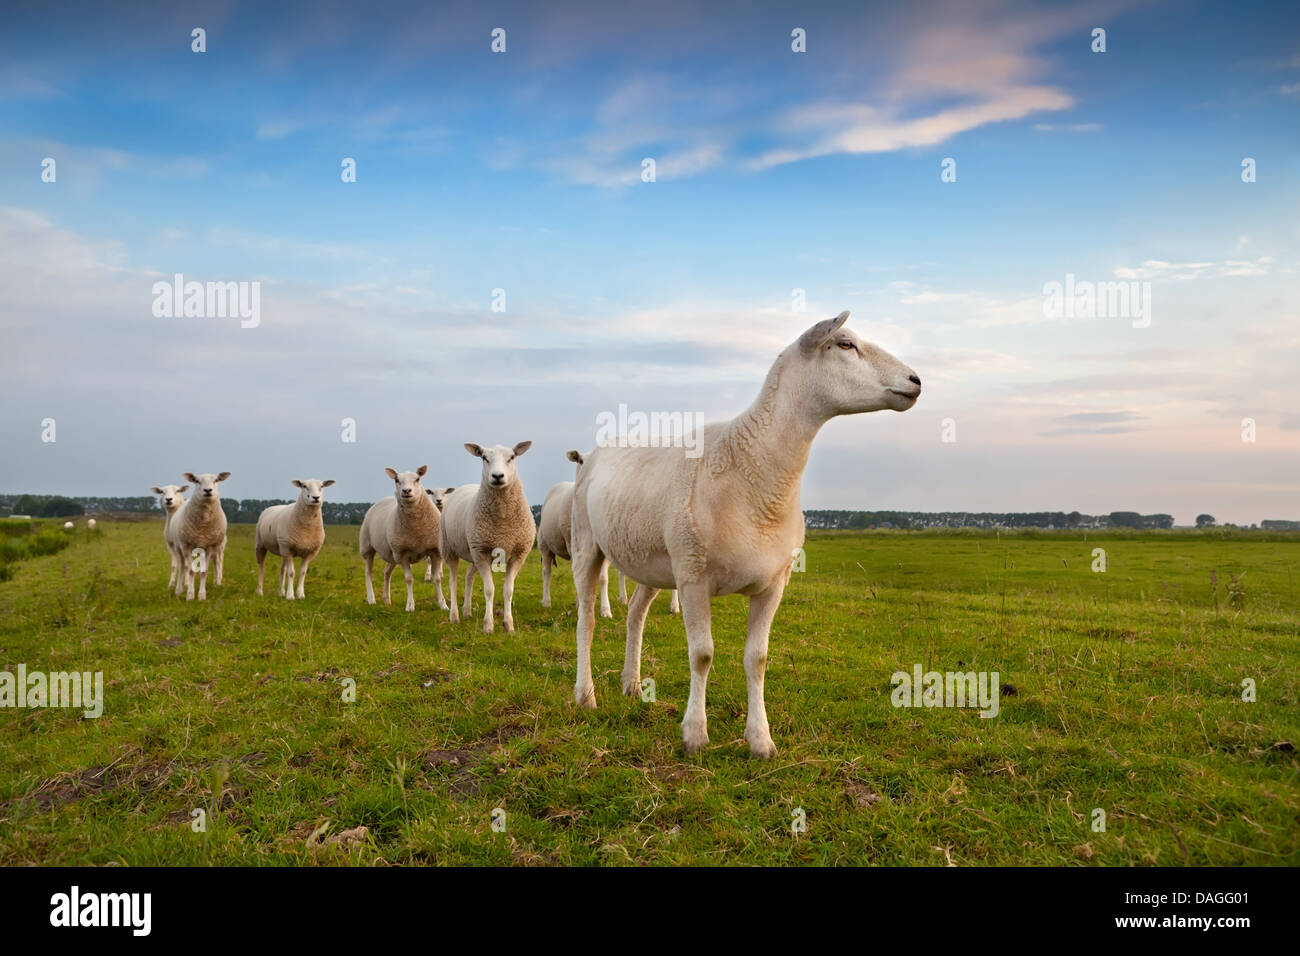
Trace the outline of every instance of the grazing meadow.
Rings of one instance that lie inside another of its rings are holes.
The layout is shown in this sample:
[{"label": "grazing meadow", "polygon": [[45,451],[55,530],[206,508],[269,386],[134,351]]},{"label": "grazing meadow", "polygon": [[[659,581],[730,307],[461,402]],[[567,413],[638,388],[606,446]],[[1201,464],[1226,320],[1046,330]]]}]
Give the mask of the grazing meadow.
[{"label": "grazing meadow", "polygon": [[[406,613],[399,569],[392,606],[366,605],[356,527],[331,525],[300,602],[275,597],[279,559],[268,558],[266,597],[256,598],[252,525],[231,525],[224,584],[193,603],[170,594],[160,522],[101,521],[93,532],[80,520],[63,550],[23,554],[0,584],[0,670],[103,672],[103,715],[93,720],[75,708],[0,708],[0,864],[612,865],[1293,865],[1300,862],[1300,536],[1233,532],[811,532],[773,627],[765,693],[777,757],[756,762],[745,747],[744,598],[713,601],[715,655],[708,691],[710,747],[688,758],[679,745],[689,674],[682,622],[661,594],[648,616],[642,674],[654,683],[641,699],[620,694],[625,608],[613,594],[614,620],[598,620],[593,660],[598,709],[575,708],[574,583],[564,561],[553,578],[554,607],[540,607],[541,567],[535,550],[518,581],[515,633],[482,634],[479,614],[452,626],[419,573],[416,612]],[[894,707],[892,674],[922,671],[999,673],[998,715],[987,718],[971,707]]]}]

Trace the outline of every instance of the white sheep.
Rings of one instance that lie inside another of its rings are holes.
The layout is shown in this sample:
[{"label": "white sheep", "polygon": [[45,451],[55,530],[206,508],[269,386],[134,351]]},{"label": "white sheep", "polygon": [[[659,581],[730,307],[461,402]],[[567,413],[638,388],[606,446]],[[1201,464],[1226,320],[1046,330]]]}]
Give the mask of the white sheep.
[{"label": "white sheep", "polygon": [[899,360],[842,327],[849,313],[813,325],[777,357],[756,400],[733,420],[705,426],[697,458],[676,447],[599,447],[587,456],[577,476],[573,505],[572,566],[578,596],[576,701],[579,707],[596,707],[590,656],[595,624],[595,601],[601,567],[606,558],[640,584],[628,605],[623,693],[639,694],[642,633],[649,604],[659,588],[678,587],[688,643],[691,676],[689,697],[681,727],[684,750],[695,753],[708,744],[705,702],[708,673],[713,657],[709,599],[737,592],[749,597],[748,630],[744,656],[749,698],[745,737],[753,756],[767,759],[775,754],[765,709],[764,683],[770,627],[804,536],[799,488],[813,440],[822,425],[835,416],[889,409],[905,412],[920,397],[920,378]]},{"label": "white sheep", "polygon": [[263,595],[264,563],[268,552],[278,555],[281,560],[279,594],[289,600],[294,600],[295,558],[302,559],[297,584],[297,599],[305,598],[305,580],[309,566],[325,544],[325,532],[322,513],[323,489],[334,484],[335,480],[295,479],[291,483],[300,490],[297,500],[291,504],[269,506],[260,514],[255,531],[255,555],[258,567],[257,595]]},{"label": "white sheep", "polygon": [[464,559],[471,564],[466,573],[463,615],[468,618],[472,607],[472,573],[476,568],[483,583],[485,603],[484,634],[494,631],[493,610],[495,591],[492,575],[494,563],[504,561],[503,621],[507,632],[514,632],[513,609],[514,582],[536,539],[536,525],[516,471],[515,460],[532,445],[526,440],[510,448],[499,445],[489,449],[473,443],[465,443],[466,450],[483,461],[481,483],[460,486],[447,498],[442,521],[442,557],[448,564],[450,579],[450,621],[459,623],[456,595],[459,562]]},{"label": "white sheep", "polygon": [[165,529],[165,535],[178,559],[180,572],[176,582],[176,595],[185,589],[187,601],[195,599],[194,576],[199,575],[198,600],[206,600],[206,583],[210,566],[214,574],[214,584],[222,585],[224,553],[227,541],[227,520],[220,504],[217,484],[229,478],[231,472],[197,474],[186,472],[183,477],[195,487],[193,497],[181,505]]},{"label": "white sheep", "polygon": [[[446,497],[456,489],[452,488],[437,488],[425,490],[441,514],[445,505]],[[440,608],[446,609],[445,599],[442,590],[441,557],[439,557],[439,567],[436,574],[439,603]],[[430,582],[435,580],[435,559],[430,555],[425,572],[424,581]]]},{"label": "white sheep", "polygon": [[171,562],[171,569],[168,584],[169,589],[174,587],[179,570],[180,562],[176,552],[168,541],[167,534],[167,529],[173,516],[184,502],[183,493],[189,489],[189,483],[181,486],[171,485],[153,486],[150,491],[160,496],[160,503],[164,513],[164,542],[169,554]]},{"label": "white sheep", "polygon": [[[574,482],[566,481],[557,484],[549,491],[544,501],[538,527],[537,541],[542,563],[543,586],[542,595],[542,607],[551,608],[550,590],[552,569],[558,559],[570,560],[570,538],[571,516]],[[602,568],[599,591],[601,617],[613,617],[608,594],[608,561]],[[567,457],[580,467],[583,461],[581,454],[575,450],[567,452]]]},{"label": "white sheep", "polygon": [[97,523],[95,518],[89,518],[87,524],[88,529],[93,530],[96,528]]},{"label": "white sheep", "polygon": [[379,501],[367,511],[360,529],[360,553],[365,563],[366,600],[370,604],[376,603],[373,585],[373,562],[376,554],[387,563],[384,579],[384,604],[391,604],[391,577],[397,565],[403,568],[407,591],[406,612],[415,611],[413,565],[430,558],[434,561],[440,608],[447,608],[441,587],[440,523],[438,510],[420,482],[428,467],[422,464],[415,472],[397,472],[391,468],[384,469],[395,485],[394,494]]}]

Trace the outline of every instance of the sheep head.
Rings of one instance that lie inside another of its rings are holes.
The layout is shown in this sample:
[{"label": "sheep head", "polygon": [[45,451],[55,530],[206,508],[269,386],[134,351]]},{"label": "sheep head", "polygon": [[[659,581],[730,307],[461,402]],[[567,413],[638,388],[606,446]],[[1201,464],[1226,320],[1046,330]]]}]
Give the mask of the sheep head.
[{"label": "sheep head", "polygon": [[224,472],[215,475],[210,473],[198,474],[187,472],[183,476],[195,486],[195,492],[194,499],[199,501],[206,500],[215,500],[219,498],[217,484],[229,478],[232,473]]},{"label": "sheep head", "polygon": [[512,448],[500,445],[489,448],[473,443],[465,443],[467,452],[483,460],[482,475],[482,485],[493,490],[505,490],[517,481],[517,474],[514,461],[531,447],[531,441],[525,441],[517,444]]},{"label": "sheep head", "polygon": [[333,479],[323,481],[316,479],[295,479],[290,483],[301,490],[297,502],[308,508],[320,508],[323,503],[323,489],[336,483]]},{"label": "sheep head", "polygon": [[183,502],[182,494],[190,488],[189,483],[181,486],[172,485],[154,486],[150,489],[153,493],[159,495],[162,507],[169,514],[174,513]]},{"label": "sheep head", "polygon": [[781,387],[787,388],[786,374],[793,375],[796,381],[790,383],[809,404],[809,410],[825,419],[839,415],[885,410],[906,411],[915,404],[921,392],[920,379],[912,369],[878,346],[865,341],[844,326],[849,314],[846,310],[836,317],[818,322],[806,331],[789,351],[792,360],[783,371]]},{"label": "sheep head", "polygon": [[409,506],[420,498],[425,497],[425,490],[422,486],[420,479],[427,473],[427,465],[423,465],[413,472],[398,472],[390,467],[385,469],[386,474],[395,482],[395,495],[400,506]]}]

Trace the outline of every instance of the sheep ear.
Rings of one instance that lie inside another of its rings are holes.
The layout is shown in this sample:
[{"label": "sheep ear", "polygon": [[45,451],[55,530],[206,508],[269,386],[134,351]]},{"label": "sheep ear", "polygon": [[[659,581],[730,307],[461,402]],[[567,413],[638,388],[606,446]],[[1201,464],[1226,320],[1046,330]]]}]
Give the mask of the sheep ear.
[{"label": "sheep ear", "polygon": [[577,464],[582,464],[584,460],[579,451],[575,450],[571,450],[567,452],[567,459]]},{"label": "sheep ear", "polygon": [[335,484],[337,482],[333,479],[329,479],[322,482],[322,487],[329,487]]},{"label": "sheep ear", "polygon": [[161,488],[157,486],[153,486],[150,490],[155,494],[161,495],[164,493]]},{"label": "sheep ear", "polygon": [[183,493],[189,490],[191,486],[187,483],[187,484],[183,485],[178,489],[178,493]]},{"label": "sheep ear", "polygon": [[423,477],[427,473],[428,467],[427,465],[421,465],[417,470],[417,476]]},{"label": "sheep ear", "polygon": [[850,313],[846,310],[840,313],[837,317],[819,322],[806,331],[799,339],[800,349],[806,354],[810,354],[820,349],[826,342],[847,320]]},{"label": "sheep ear", "polygon": [[294,479],[291,483],[292,485],[301,489],[305,487],[302,482],[302,481],[298,479]]},{"label": "sheep ear", "polygon": [[398,476],[396,471],[390,467],[385,467],[385,473],[391,478],[396,480]]},{"label": "sheep ear", "polygon": [[483,457],[483,448],[479,445],[475,443],[465,443],[464,448],[472,455],[476,457]]},{"label": "sheep ear", "polygon": [[197,483],[198,479],[194,473],[188,472],[184,472],[183,476],[187,481]]},{"label": "sheep ear", "polygon": [[231,475],[231,473],[227,471],[223,471],[217,476],[216,481],[221,482],[228,479]]},{"label": "sheep ear", "polygon": [[519,442],[513,449],[513,452],[516,457],[523,455],[531,446],[532,442],[530,441]]},{"label": "sheep ear", "polygon": [[455,487],[449,487],[444,490],[444,494],[448,494],[448,495],[455,491]]}]

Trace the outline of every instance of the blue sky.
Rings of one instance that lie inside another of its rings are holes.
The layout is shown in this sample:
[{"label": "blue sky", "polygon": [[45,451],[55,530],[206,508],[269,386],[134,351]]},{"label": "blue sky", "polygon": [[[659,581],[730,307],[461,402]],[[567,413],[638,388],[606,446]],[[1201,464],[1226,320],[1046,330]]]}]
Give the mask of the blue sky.
[{"label": "blue sky", "polygon": [[[1202,509],[1231,521],[1300,517],[1300,389],[1294,381],[1300,305],[1300,12],[1293,3],[662,4],[625,10],[598,5],[248,4],[15,9],[0,40],[0,314],[0,437],[13,452],[0,466],[0,490],[130,494],[189,470],[232,470],[231,497],[278,496],[291,477],[337,477],[337,497],[359,501],[388,491],[381,469],[426,463],[455,485],[477,474],[461,442],[538,443],[520,467],[532,500],[570,473],[563,450],[592,444],[597,413],[627,405],[727,417],[747,405],[773,356],[814,319],[851,309],[851,326],[918,369],[927,391],[914,411],[831,423],[815,447],[803,495],[807,507],[1174,512],[1186,524]],[[191,279],[262,282],[262,325],[152,316],[150,284],[179,271]],[[1150,281],[1153,323],[1044,318],[1043,284],[1065,278]],[[358,420],[358,443],[339,443],[341,417]],[[56,417],[60,440],[40,444],[40,420]],[[340,182],[341,158],[356,158],[357,183]],[[807,53],[790,51],[792,28],[807,30]],[[57,182],[41,182],[42,158],[57,159]],[[956,421],[958,442],[939,442],[942,419]],[[642,158],[656,159],[657,182],[640,181]],[[506,289],[507,312],[490,312],[492,289]],[[506,29],[506,53],[489,51],[493,28]],[[190,51],[193,27],[206,29],[207,52]],[[1106,53],[1090,51],[1092,28],[1106,29]],[[956,159],[957,182],[940,182],[943,159]],[[1257,181],[1241,182],[1242,158],[1256,160]],[[793,288],[806,289],[807,313],[791,310]],[[1257,422],[1257,441],[1241,442],[1242,419]]]}]

